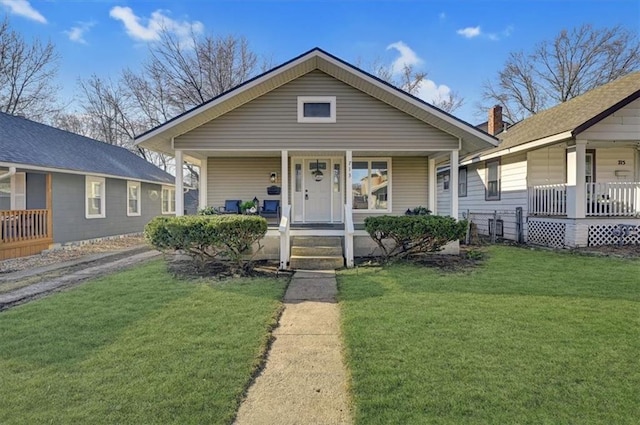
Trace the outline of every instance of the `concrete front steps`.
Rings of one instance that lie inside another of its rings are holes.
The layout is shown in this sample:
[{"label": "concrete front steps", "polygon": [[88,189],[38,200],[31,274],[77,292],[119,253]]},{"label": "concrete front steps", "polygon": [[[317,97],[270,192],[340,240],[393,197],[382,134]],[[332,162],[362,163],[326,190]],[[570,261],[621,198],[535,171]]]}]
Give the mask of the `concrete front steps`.
[{"label": "concrete front steps", "polygon": [[344,267],[344,258],[341,237],[317,236],[297,236],[292,238],[290,264],[290,269],[315,270],[332,270]]}]

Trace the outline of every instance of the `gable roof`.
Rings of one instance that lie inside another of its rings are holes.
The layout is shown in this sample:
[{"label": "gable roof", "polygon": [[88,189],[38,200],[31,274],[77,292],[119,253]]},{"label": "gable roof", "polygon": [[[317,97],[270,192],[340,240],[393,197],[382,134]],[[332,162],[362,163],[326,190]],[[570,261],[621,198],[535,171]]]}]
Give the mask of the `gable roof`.
[{"label": "gable roof", "polygon": [[640,72],[635,72],[622,77],[614,81],[591,90],[584,94],[546,110],[540,112],[516,124],[500,135],[501,142],[499,149],[517,146],[522,144],[565,132],[570,132],[573,137],[640,97]]},{"label": "gable roof", "polygon": [[0,112],[0,163],[5,163],[48,168],[92,174],[99,174],[114,177],[158,183],[174,183],[174,177],[140,157],[123,148],[105,143],[20,117]]},{"label": "gable roof", "polygon": [[497,145],[497,139],[452,115],[318,48],[315,48],[303,54],[231,89],[136,137],[136,144],[151,149],[167,153],[172,153],[171,139],[192,130],[250,101],[314,70],[319,70],[345,83],[422,121],[456,137],[462,141],[462,153],[469,153]]}]

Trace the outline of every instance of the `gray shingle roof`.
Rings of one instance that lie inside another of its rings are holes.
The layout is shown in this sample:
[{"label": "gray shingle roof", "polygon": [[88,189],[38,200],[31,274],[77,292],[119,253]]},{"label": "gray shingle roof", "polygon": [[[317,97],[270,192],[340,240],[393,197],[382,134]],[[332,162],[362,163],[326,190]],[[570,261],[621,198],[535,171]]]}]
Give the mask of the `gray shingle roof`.
[{"label": "gray shingle roof", "polygon": [[601,86],[568,101],[534,115],[518,123],[499,135],[501,142],[499,146],[490,150],[497,151],[565,132],[570,131],[577,133],[584,130],[606,116],[612,113],[611,109],[617,106],[621,107],[624,102],[640,94],[640,72],[634,72],[607,84]]},{"label": "gray shingle roof", "polygon": [[174,183],[174,177],[140,157],[123,148],[105,143],[23,118],[0,112],[0,162],[4,162],[29,165],[66,170],[103,174],[129,179],[150,181],[161,183]]}]

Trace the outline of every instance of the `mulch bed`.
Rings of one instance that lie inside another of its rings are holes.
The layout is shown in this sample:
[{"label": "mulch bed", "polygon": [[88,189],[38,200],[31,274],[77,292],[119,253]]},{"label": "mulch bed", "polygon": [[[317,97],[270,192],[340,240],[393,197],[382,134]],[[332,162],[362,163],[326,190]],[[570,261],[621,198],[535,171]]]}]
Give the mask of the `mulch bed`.
[{"label": "mulch bed", "polygon": [[232,278],[247,277],[267,277],[278,278],[291,276],[292,272],[278,270],[279,263],[274,261],[268,260],[255,261],[253,269],[247,272],[241,272],[237,270],[230,264],[226,262],[207,262],[201,265],[198,261],[187,259],[177,259],[171,258],[171,255],[166,255],[168,271],[178,278],[190,279],[209,278],[213,278],[219,280],[224,280]]},{"label": "mulch bed", "polygon": [[[486,250],[475,247],[461,246],[459,255],[439,254],[437,253],[414,256],[409,259],[401,260],[409,263],[421,265],[425,267],[436,268],[442,271],[451,272],[457,272],[470,270],[483,263],[486,257]],[[359,267],[376,267],[381,265],[377,258],[371,257],[366,258],[355,258],[355,264]]]}]

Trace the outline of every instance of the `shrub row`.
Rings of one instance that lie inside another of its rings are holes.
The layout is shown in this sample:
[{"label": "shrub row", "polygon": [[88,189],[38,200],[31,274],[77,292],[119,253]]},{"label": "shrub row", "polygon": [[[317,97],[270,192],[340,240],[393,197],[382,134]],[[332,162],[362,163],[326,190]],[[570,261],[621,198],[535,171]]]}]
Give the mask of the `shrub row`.
[{"label": "shrub row", "polygon": [[406,215],[404,216],[389,216],[367,217],[365,221],[365,229],[380,248],[383,255],[383,260],[387,261],[392,258],[404,258],[416,254],[440,251],[447,243],[461,239],[466,233],[467,221],[457,221],[451,217],[427,215]]},{"label": "shrub row", "polygon": [[[177,250],[183,250],[204,262],[213,259],[229,261],[241,269],[248,270],[251,266],[251,256],[246,255],[251,253],[251,247],[265,236],[267,229],[267,222],[264,218],[257,216],[229,215],[215,215],[207,216],[156,217],[145,226],[145,236],[148,242],[157,249],[162,251]],[[261,248],[258,244],[258,250],[252,253],[254,254]]]}]

